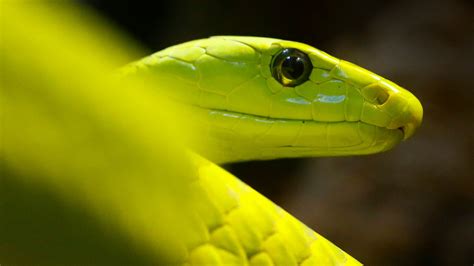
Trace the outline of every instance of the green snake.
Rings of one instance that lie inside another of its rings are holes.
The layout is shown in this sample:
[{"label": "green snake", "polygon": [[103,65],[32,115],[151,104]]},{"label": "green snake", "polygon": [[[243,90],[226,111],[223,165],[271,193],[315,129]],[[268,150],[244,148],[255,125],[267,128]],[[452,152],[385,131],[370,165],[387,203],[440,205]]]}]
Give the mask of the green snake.
[{"label": "green snake", "polygon": [[204,132],[219,149],[213,153],[201,149],[199,153],[217,163],[247,160],[310,156],[332,156],[369,154],[387,150],[412,135],[422,119],[422,106],[410,92],[383,78],[353,64],[333,57],[310,46],[300,43],[267,38],[223,36],[188,42],[165,49],[130,65],[125,71],[129,75],[146,75],[152,77],[159,88],[177,100],[193,106],[195,115],[203,118],[207,126]]},{"label": "green snake", "polygon": [[392,82],[353,64],[333,57],[310,46],[301,43],[261,37],[219,36],[184,43],[170,47],[129,65],[123,71],[122,75],[149,79],[172,99],[191,107],[192,118],[199,121],[195,134],[204,134],[209,141],[204,147],[192,147],[201,155],[211,161],[197,157],[195,166],[199,171],[198,199],[205,199],[198,211],[205,230],[197,244],[188,244],[189,254],[186,261],[192,265],[208,264],[267,265],[359,265],[355,260],[213,163],[225,163],[237,161],[312,156],[332,156],[370,154],[387,150],[412,135],[420,124],[422,117],[422,106],[414,95]]},{"label": "green snake", "polygon": [[[385,151],[413,135],[422,121],[422,105],[410,92],[373,73],[304,44],[271,38],[222,36],[188,42],[165,49],[120,69],[119,83],[104,79],[105,63],[117,57],[106,53],[125,41],[98,31],[100,23],[90,25],[79,20],[75,8],[28,5],[8,5],[0,49],[2,62],[1,116],[3,122],[0,161],[3,176],[0,197],[3,215],[0,221],[0,263],[25,264],[31,263],[60,264],[76,262],[89,263],[86,254],[102,262],[126,263],[120,255],[131,250],[150,251],[126,254],[124,258],[148,257],[148,264],[164,263],[191,265],[361,265],[357,261],[222,168],[218,164],[240,161],[295,157],[359,155]],[[123,237],[126,249],[114,244],[121,240],[103,232],[112,232]],[[75,234],[76,228],[84,228],[85,237]],[[187,135],[168,128],[188,129]],[[180,135],[196,137],[197,141],[184,138]],[[74,209],[82,209],[85,214],[78,215]],[[89,224],[100,225],[97,232]],[[31,213],[25,210],[41,210]]]}]

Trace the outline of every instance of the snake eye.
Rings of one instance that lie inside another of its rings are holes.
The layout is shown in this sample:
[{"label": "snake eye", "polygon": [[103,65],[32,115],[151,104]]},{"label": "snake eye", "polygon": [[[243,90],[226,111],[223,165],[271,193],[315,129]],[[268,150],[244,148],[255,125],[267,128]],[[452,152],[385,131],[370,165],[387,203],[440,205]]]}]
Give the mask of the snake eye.
[{"label": "snake eye", "polygon": [[312,69],[312,65],[310,60],[308,56],[304,53],[296,49],[288,48],[283,50],[274,56],[271,64],[272,72],[273,77],[277,80],[283,85],[289,87],[293,87],[303,83],[308,80]]}]

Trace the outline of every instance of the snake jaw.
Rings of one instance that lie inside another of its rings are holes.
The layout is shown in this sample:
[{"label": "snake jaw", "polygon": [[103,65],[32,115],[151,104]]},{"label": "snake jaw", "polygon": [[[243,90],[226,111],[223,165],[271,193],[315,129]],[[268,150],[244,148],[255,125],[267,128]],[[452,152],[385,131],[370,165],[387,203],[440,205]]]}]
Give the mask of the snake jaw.
[{"label": "snake jaw", "polygon": [[205,143],[204,147],[192,147],[199,153],[219,163],[254,160],[264,160],[280,158],[363,155],[377,153],[389,150],[401,142],[404,136],[401,130],[377,126],[359,121],[324,122],[309,120],[281,119],[265,117],[223,110],[209,109],[194,105],[193,110],[194,116],[203,130],[202,134],[206,134],[209,141]]}]

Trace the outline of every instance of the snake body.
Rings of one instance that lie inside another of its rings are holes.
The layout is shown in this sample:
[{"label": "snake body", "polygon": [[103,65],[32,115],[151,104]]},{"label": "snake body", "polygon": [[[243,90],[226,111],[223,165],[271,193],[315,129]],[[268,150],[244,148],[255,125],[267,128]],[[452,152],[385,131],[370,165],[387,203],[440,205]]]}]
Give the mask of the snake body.
[{"label": "snake body", "polygon": [[367,154],[385,151],[412,135],[421,122],[422,108],[416,97],[396,84],[351,63],[338,59],[305,44],[269,38],[228,36],[219,36],[188,42],[165,49],[129,65],[121,71],[123,76],[150,82],[167,97],[187,107],[190,123],[196,123],[193,134],[204,136],[207,141],[204,145],[193,145],[191,155],[195,171],[192,183],[192,198],[196,205],[189,238],[183,239],[184,251],[176,259],[187,265],[359,265],[357,261],[258,193],[221,168],[216,164],[248,160],[314,156],[333,156]]},{"label": "snake body", "polygon": [[[120,56],[112,53],[117,46],[127,46],[125,40],[111,34],[111,30],[68,1],[55,6],[48,1],[1,1],[2,17],[0,115],[2,121],[0,148],[0,263],[16,265],[42,264],[47,265],[79,264],[172,265],[361,265],[356,260],[226,171],[217,164],[236,161],[311,156],[334,156],[368,154],[388,150],[414,133],[422,118],[422,105],[410,92],[375,74],[301,43],[268,38],[224,36],[192,41],[165,49],[127,66],[120,71],[126,83],[105,77]],[[171,130],[174,122],[178,129],[191,128],[189,134]],[[197,136],[197,141],[187,140],[188,135]]]}]

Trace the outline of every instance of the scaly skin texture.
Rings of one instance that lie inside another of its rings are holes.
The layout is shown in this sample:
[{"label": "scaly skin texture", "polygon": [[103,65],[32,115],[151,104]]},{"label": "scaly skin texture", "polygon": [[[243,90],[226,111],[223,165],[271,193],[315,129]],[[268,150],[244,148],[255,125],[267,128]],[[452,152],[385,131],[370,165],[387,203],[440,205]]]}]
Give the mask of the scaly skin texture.
[{"label": "scaly skin texture", "polygon": [[193,197],[197,203],[196,210],[198,217],[192,225],[195,236],[191,236],[193,243],[187,243],[188,254],[184,259],[186,265],[253,265],[257,266],[278,265],[284,266],[301,265],[362,265],[349,255],[303,224],[285,211],[233,176],[218,166],[198,156],[194,156],[194,162],[198,171],[197,178],[192,185]]},{"label": "scaly skin texture", "polygon": [[[413,134],[422,120],[422,106],[410,92],[375,74],[350,63],[333,57],[310,46],[300,43],[267,38],[227,36],[219,36],[190,42],[167,48],[131,65],[123,71],[129,74],[151,77],[160,89],[176,100],[195,106],[194,115],[201,119],[203,133],[207,135],[215,149],[195,147],[199,153],[217,163],[235,161],[289,157],[354,155],[374,153],[387,150]],[[284,48],[296,48],[308,55],[313,67],[308,81],[294,87],[284,87],[271,74],[271,59]]]},{"label": "scaly skin texture", "polygon": [[[134,64],[123,71],[130,77],[137,77],[136,82],[118,82],[105,74],[131,50],[124,39],[119,38],[86,11],[67,1],[58,5],[51,5],[50,1],[0,1],[2,16],[0,115],[2,122],[0,149],[0,207],[0,263],[16,265],[61,265],[65,264],[188,265],[361,265],[349,256],[215,164],[217,162],[295,156],[320,156],[370,153],[390,148],[403,137],[410,136],[421,120],[421,105],[410,93],[379,77],[303,44],[266,38],[224,37],[201,40],[172,47]],[[274,54],[283,47],[295,47],[308,54],[313,66],[309,81],[293,88],[280,86],[270,75],[269,65]],[[191,132],[201,141],[210,140],[210,145],[192,145],[200,155],[186,151],[184,146]],[[194,108],[186,115],[170,101],[156,93],[157,89]],[[153,78],[156,83],[151,83],[140,74]]]},{"label": "scaly skin texture", "polygon": [[[369,154],[387,150],[413,134],[422,120],[422,107],[418,100],[408,91],[385,79],[350,63],[335,58],[305,44],[268,38],[223,36],[189,42],[171,47],[129,65],[122,71],[123,75],[140,79],[151,78],[156,87],[173,99],[186,105],[191,109],[190,120],[197,120],[196,134],[205,135],[209,142],[204,145],[191,147],[209,161],[193,154],[197,174],[192,186],[197,218],[191,224],[191,240],[185,243],[186,255],[179,258],[186,264],[195,265],[209,264],[262,265],[360,265],[357,261],[212,162],[219,163],[247,160],[310,156],[331,156]],[[284,48],[295,48],[307,54],[311,60],[312,68],[308,81],[293,87],[283,86],[271,74],[272,61],[275,55]]]}]

